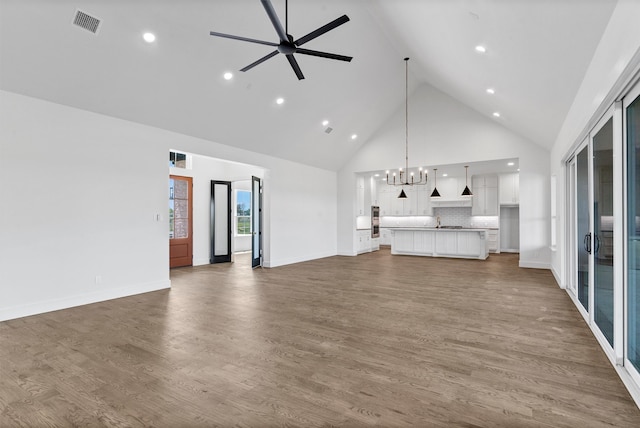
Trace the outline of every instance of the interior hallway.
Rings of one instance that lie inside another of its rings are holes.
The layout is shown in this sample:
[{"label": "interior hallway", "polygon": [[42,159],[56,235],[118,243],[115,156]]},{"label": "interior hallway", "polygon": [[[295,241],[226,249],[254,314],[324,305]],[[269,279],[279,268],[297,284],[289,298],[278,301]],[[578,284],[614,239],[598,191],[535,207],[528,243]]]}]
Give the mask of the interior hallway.
[{"label": "interior hallway", "polygon": [[587,427],[596,426],[640,426],[640,412],[566,293],[558,288],[549,270],[518,269],[516,254],[491,255],[487,261],[390,256],[388,249],[355,257],[333,257],[271,269],[250,270],[249,253],[239,256],[237,263],[177,269],[171,272],[172,289],[0,323],[0,426],[276,426],[511,426]]}]

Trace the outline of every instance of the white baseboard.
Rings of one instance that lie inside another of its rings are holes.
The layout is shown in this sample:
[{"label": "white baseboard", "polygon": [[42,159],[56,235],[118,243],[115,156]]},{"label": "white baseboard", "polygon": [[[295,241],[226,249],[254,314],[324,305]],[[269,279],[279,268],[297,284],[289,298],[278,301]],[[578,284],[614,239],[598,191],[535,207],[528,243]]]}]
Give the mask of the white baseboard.
[{"label": "white baseboard", "polygon": [[104,290],[92,293],[72,296],[27,304],[14,307],[0,308],[0,321],[5,321],[13,319],[55,311],[104,301],[114,299],[171,288],[171,280],[158,281],[127,286]]},{"label": "white baseboard", "polygon": [[340,256],[356,256],[358,255],[357,252],[348,252],[338,251],[337,255]]},{"label": "white baseboard", "polygon": [[335,256],[337,252],[331,251],[322,252],[309,255],[284,259],[280,259],[265,261],[263,265],[265,267],[270,268],[292,264],[323,258]]},{"label": "white baseboard", "polygon": [[533,261],[526,261],[520,260],[519,263],[519,267],[524,268],[545,269],[550,269],[551,267],[549,263]]},{"label": "white baseboard", "polygon": [[206,265],[210,264],[210,259],[206,258],[208,259],[194,259],[193,262],[193,266],[199,266]]},{"label": "white baseboard", "polygon": [[566,287],[566,286],[561,279],[559,274],[554,267],[555,266],[551,266],[551,271],[558,285],[561,289],[565,289]]}]

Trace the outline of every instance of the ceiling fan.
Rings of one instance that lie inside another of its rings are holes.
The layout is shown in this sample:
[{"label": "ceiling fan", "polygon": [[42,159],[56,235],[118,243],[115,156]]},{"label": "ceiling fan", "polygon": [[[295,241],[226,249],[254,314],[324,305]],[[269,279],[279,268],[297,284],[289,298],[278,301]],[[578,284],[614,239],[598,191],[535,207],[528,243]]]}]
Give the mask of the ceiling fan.
[{"label": "ceiling fan", "polygon": [[344,15],[300,38],[296,40],[288,33],[288,0],[285,3],[285,21],[286,29],[282,27],[281,23],[272,5],[270,0],[260,0],[280,39],[279,43],[260,40],[227,34],[211,31],[209,35],[277,47],[274,51],[241,69],[241,71],[245,72],[280,53],[285,55],[295,73],[300,81],[305,78],[293,54],[301,54],[350,62],[353,57],[302,48],[300,46],[349,21],[348,15]]}]

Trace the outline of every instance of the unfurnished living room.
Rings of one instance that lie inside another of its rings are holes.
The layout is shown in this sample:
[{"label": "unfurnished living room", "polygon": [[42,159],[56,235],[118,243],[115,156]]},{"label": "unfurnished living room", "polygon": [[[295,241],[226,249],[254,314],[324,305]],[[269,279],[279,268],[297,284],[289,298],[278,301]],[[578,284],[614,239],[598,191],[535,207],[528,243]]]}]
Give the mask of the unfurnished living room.
[{"label": "unfurnished living room", "polygon": [[640,31],[640,2],[633,0],[423,0],[272,0],[100,1],[0,0],[0,177],[4,183],[0,215],[0,427],[83,426],[157,427],[234,426],[635,427],[640,426]]}]

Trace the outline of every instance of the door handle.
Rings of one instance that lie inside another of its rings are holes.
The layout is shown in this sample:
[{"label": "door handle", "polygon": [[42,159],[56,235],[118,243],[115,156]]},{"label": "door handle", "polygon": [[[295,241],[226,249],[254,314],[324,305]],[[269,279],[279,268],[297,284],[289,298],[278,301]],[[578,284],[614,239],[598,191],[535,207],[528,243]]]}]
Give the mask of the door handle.
[{"label": "door handle", "polygon": [[598,254],[597,253],[599,252],[600,244],[600,239],[598,235],[596,234],[594,234],[595,244],[595,249],[594,253]]},{"label": "door handle", "polygon": [[587,233],[589,234],[586,234],[583,241],[584,248],[590,255],[591,253],[591,233]]}]

